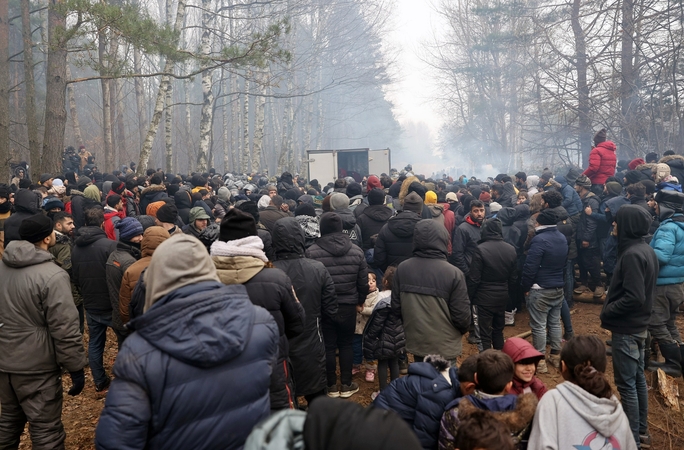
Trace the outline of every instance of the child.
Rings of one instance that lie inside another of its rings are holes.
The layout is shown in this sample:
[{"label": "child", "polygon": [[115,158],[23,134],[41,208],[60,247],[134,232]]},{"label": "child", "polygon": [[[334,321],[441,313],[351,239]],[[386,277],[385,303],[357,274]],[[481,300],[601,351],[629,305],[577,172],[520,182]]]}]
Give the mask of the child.
[{"label": "child", "polygon": [[455,439],[455,447],[459,450],[514,450],[514,445],[512,439],[505,426],[488,412],[484,411],[474,411],[469,418],[462,422]]},{"label": "child", "polygon": [[382,390],[373,403],[374,407],[388,410],[392,410],[405,420],[417,435],[424,449],[435,449],[437,445],[437,437],[439,433],[439,422],[444,411],[444,407],[456,398],[473,393],[475,386],[475,374],[479,355],[475,354],[466,358],[458,369],[450,366],[449,362],[438,355],[431,355],[426,357],[423,362],[409,364],[408,376],[394,380],[386,389]]},{"label": "child", "polygon": [[528,445],[529,450],[556,448],[609,448],[627,450],[633,450],[638,448],[620,401],[613,395],[611,387],[604,373],[607,365],[605,344],[597,336],[577,336],[567,341],[561,352],[561,374],[566,381],[547,393],[539,403]]},{"label": "child", "polygon": [[391,312],[390,304],[391,296],[391,288],[396,267],[390,266],[385,273],[382,284],[383,290],[379,293],[376,305],[365,327],[363,337],[363,354],[367,361],[378,360],[378,372],[380,391],[375,392],[370,396],[373,401],[378,393],[387,386],[387,372],[389,367],[390,379],[394,380],[399,377],[399,356],[405,348],[405,336],[401,318]]},{"label": "child", "polygon": [[538,362],[544,358],[544,355],[536,350],[529,342],[524,339],[514,337],[506,340],[502,351],[512,358],[515,366],[512,388],[508,393],[519,395],[525,393],[534,393],[537,397],[539,401],[548,390],[541,380],[535,376]]},{"label": "child", "polygon": [[475,379],[477,387],[474,394],[455,400],[447,406],[441,421],[439,433],[439,450],[455,450],[455,437],[458,433],[460,424],[471,416],[473,412],[480,410],[488,411],[507,428],[518,448],[524,448],[527,435],[534,416],[538,398],[533,393],[518,395],[506,394],[511,389],[514,370],[514,364],[510,357],[501,351],[490,349],[479,354]]},{"label": "child", "polygon": [[[377,288],[376,277],[375,273],[369,271],[368,276],[369,292],[363,305],[357,305],[357,315],[353,351],[354,349],[352,375],[359,373],[361,368],[361,364],[363,360],[363,331],[367,321],[372,313],[373,309],[379,300],[379,292]],[[376,366],[373,361],[366,361],[366,373],[365,378],[367,382],[373,382],[375,379],[375,374]]]}]

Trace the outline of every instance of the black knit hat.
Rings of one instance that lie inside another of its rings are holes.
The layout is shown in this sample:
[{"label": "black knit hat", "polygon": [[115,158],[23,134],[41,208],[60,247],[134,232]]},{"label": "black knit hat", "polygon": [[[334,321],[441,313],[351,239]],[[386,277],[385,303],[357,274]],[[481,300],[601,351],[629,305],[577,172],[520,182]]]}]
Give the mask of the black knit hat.
[{"label": "black knit hat", "polygon": [[342,218],[338,214],[331,212],[322,214],[320,221],[320,228],[321,236],[337,232],[342,232],[343,228]]},{"label": "black knit hat", "polygon": [[156,215],[157,219],[161,222],[174,224],[176,222],[178,215],[178,210],[175,204],[171,203],[166,203],[158,209]]},{"label": "black knit hat", "polygon": [[112,182],[111,190],[117,194],[121,194],[124,192],[125,188],[125,183],[119,180]]},{"label": "black knit hat", "polygon": [[258,224],[260,215],[258,208],[257,203],[250,201],[245,201],[235,207],[246,213],[251,215]]},{"label": "black knit hat", "polygon": [[595,135],[593,139],[594,143],[595,146],[601,143],[606,141],[607,137],[607,130],[605,129],[600,129]]},{"label": "black knit hat", "polygon": [[236,208],[233,208],[227,212],[220,224],[220,231],[219,240],[225,242],[240,239],[251,236],[257,236],[256,223],[253,216]]},{"label": "black knit hat", "polygon": [[556,213],[550,209],[545,209],[539,213],[536,220],[539,225],[556,225],[558,222],[558,217]]},{"label": "black knit hat", "polygon": [[353,182],[348,185],[346,189],[346,195],[350,198],[354,196],[361,195],[363,191],[361,184],[357,183],[358,182]]},{"label": "black knit hat", "polygon": [[368,194],[368,201],[369,205],[383,205],[385,202],[385,194],[383,190],[377,188],[373,188]]},{"label": "black knit hat", "polygon": [[25,240],[31,243],[37,243],[50,236],[53,231],[53,223],[50,218],[42,214],[36,214],[23,220],[19,228],[19,234],[22,240]]},{"label": "black knit hat", "polygon": [[314,206],[309,203],[301,203],[295,210],[295,217],[300,216],[307,216],[316,217],[316,214]]}]

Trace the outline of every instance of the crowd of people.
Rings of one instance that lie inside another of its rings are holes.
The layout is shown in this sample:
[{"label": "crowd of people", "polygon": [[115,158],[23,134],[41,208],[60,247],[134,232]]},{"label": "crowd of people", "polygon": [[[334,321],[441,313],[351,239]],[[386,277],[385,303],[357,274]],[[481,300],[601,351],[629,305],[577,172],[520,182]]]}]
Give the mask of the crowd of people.
[{"label": "crowd of people", "polygon": [[[85,367],[89,367],[95,391],[108,391],[95,436],[95,448],[272,448],[341,449],[363,447],[445,449],[650,448],[645,370],[659,369],[680,378],[684,347],[674,319],[684,296],[684,197],[679,181],[684,175],[684,157],[672,154],[618,162],[615,145],[602,130],[596,134],[588,168],[499,175],[483,181],[473,177],[431,179],[405,171],[364,177],[361,183],[341,177],[326,185],[285,172],[280,177],[210,172],[178,175],[150,169],[141,177],[128,167],[102,174],[85,148],[66,152],[64,174],[43,174],[33,182],[24,164],[9,184],[0,185],[0,349],[0,448],[16,448],[27,421],[34,448],[64,448],[62,373],[71,376],[70,396],[86,389]],[[601,326],[612,333],[608,346],[595,336],[574,336],[570,312],[575,294],[602,302]],[[504,331],[524,306],[529,314],[532,343],[520,338],[504,339]],[[358,375],[377,385],[369,409],[342,400],[358,395]],[[112,378],[102,363],[109,327],[113,330],[118,350]],[[549,390],[536,375],[557,372],[566,381]],[[619,401],[605,376],[610,353]],[[465,341],[480,350],[457,365]],[[87,326],[87,353],[81,338]]]}]

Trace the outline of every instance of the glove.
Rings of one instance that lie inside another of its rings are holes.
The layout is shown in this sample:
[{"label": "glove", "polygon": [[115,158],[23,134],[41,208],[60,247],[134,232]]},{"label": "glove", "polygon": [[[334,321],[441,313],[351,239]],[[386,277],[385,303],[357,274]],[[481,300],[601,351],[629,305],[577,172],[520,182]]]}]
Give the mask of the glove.
[{"label": "glove", "polygon": [[85,380],[84,369],[76,372],[70,372],[70,376],[72,381],[72,387],[68,390],[68,395],[73,396],[79,395],[83,391],[85,384]]}]

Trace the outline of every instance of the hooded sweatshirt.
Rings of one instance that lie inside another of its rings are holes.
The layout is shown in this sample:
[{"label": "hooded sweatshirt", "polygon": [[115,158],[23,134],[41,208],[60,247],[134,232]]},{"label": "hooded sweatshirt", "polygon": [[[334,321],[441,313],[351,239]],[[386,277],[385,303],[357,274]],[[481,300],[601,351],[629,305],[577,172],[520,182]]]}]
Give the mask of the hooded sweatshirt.
[{"label": "hooded sweatshirt", "polygon": [[546,394],[538,404],[528,445],[528,450],[564,449],[569,448],[578,449],[611,450],[617,449],[626,450],[633,450],[637,449],[628,421],[619,400],[614,396],[609,399],[597,398],[572,382],[564,382]]},{"label": "hooded sweatshirt", "polygon": [[14,204],[15,212],[4,221],[4,244],[5,249],[12,240],[20,240],[19,229],[23,220],[40,212],[42,200],[40,195],[32,191],[24,189],[20,189],[15,195],[15,199]]}]

